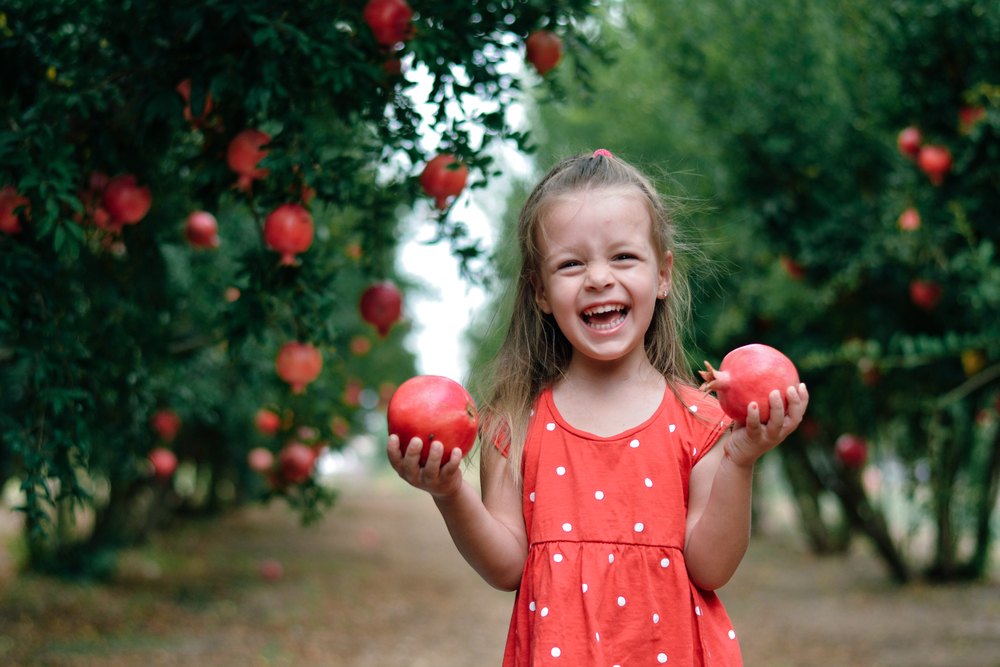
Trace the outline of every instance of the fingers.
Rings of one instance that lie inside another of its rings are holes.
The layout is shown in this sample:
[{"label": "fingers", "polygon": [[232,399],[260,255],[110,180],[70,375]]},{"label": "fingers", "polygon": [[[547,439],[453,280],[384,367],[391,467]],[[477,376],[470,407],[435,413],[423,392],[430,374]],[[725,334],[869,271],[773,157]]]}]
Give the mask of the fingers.
[{"label": "fingers", "polygon": [[413,486],[434,493],[442,488],[454,485],[454,476],[461,476],[460,467],[462,452],[459,448],[452,448],[446,460],[444,457],[444,445],[439,441],[432,442],[428,450],[427,458],[422,466],[423,443],[419,437],[413,437],[403,452],[400,450],[398,436],[390,435],[387,450],[388,457],[392,466],[403,479]]}]

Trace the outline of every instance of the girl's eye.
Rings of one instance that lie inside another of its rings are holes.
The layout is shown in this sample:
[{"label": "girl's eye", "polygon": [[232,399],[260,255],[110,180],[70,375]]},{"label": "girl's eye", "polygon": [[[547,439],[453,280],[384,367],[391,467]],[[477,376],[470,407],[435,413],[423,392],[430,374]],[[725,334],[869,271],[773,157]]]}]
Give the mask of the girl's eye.
[{"label": "girl's eye", "polygon": [[558,268],[560,269],[567,268],[571,268],[579,265],[580,263],[575,260],[572,260],[561,263]]},{"label": "girl's eye", "polygon": [[635,255],[628,253],[623,253],[618,255],[614,258],[617,260],[631,260],[636,258]]}]

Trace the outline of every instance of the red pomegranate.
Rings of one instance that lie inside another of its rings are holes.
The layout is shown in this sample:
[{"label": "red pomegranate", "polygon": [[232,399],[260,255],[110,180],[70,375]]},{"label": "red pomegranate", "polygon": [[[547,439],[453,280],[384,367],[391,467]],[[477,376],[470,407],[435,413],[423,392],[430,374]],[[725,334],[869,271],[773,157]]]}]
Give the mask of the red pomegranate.
[{"label": "red pomegranate", "polygon": [[371,341],[367,338],[363,336],[355,336],[350,343],[350,348],[353,354],[359,356],[363,356],[370,352],[372,347]]},{"label": "red pomegranate", "polygon": [[291,442],[282,449],[278,456],[278,464],[285,481],[291,484],[299,484],[309,479],[316,459],[316,455],[313,449],[301,443]]},{"label": "red pomegranate", "polygon": [[929,178],[934,186],[939,186],[942,184],[945,176],[950,172],[953,162],[951,154],[947,147],[934,145],[925,145],[920,149],[917,160],[918,166]]},{"label": "red pomegranate", "polygon": [[921,131],[917,127],[911,126],[902,130],[897,137],[897,144],[898,148],[903,155],[912,160],[916,160],[922,144],[923,139]]},{"label": "red pomegranate", "polygon": [[308,211],[299,204],[283,204],[270,213],[265,221],[264,232],[264,237],[268,247],[282,254],[280,264],[285,265],[296,265],[296,254],[308,250],[312,243],[314,232],[314,225],[312,217]]},{"label": "red pomegranate", "polygon": [[442,154],[436,156],[427,163],[419,178],[419,183],[426,194],[435,199],[435,204],[438,209],[443,209],[447,207],[449,198],[460,195],[466,184],[469,168],[450,154]]},{"label": "red pomegranate", "polygon": [[282,346],[276,358],[276,370],[279,376],[291,386],[292,392],[297,394],[302,392],[306,386],[318,377],[322,368],[322,355],[312,344],[295,341],[291,341]]},{"label": "red pomegranate", "polygon": [[186,221],[185,234],[188,241],[193,247],[200,249],[214,249],[219,247],[220,241],[217,221],[213,215],[204,211],[195,211],[189,215]]},{"label": "red pomegranate", "polygon": [[365,290],[361,296],[359,308],[363,319],[377,328],[379,335],[383,338],[387,336],[391,328],[400,318],[402,307],[402,294],[395,284],[390,281],[384,281],[372,285]]},{"label": "red pomegranate", "polygon": [[178,414],[170,408],[163,408],[156,411],[150,419],[150,424],[162,441],[169,443],[173,441],[181,428],[182,422]]},{"label": "red pomegranate", "polygon": [[189,78],[180,82],[176,88],[177,92],[181,95],[185,102],[185,106],[183,114],[185,119],[197,127],[203,126],[206,119],[213,107],[213,101],[211,91],[207,91],[203,106],[202,113],[197,117],[193,116],[190,103],[191,91],[191,79]]},{"label": "red pomegranate", "polygon": [[175,454],[167,448],[159,447],[150,451],[148,455],[148,459],[152,466],[154,477],[162,481],[169,480],[173,475],[178,465],[178,460]]},{"label": "red pomegranate", "polygon": [[915,279],[910,282],[909,291],[911,302],[919,308],[927,312],[931,312],[935,309],[943,295],[943,288],[934,281]]},{"label": "red pomegranate", "polygon": [[782,267],[789,276],[795,280],[800,280],[804,277],[806,272],[804,267],[797,261],[791,257],[786,255],[779,257],[779,261]]},{"label": "red pomegranate", "polygon": [[239,174],[236,189],[249,193],[253,181],[265,178],[269,173],[269,169],[258,169],[257,165],[270,151],[260,148],[270,142],[271,137],[266,133],[251,129],[247,129],[234,136],[228,147],[227,154],[227,162],[231,170]]},{"label": "red pomegranate", "polygon": [[412,39],[414,32],[414,27],[412,23],[413,11],[404,0],[370,0],[364,8],[363,17],[372,29],[377,43],[388,46]]},{"label": "red pomegranate", "polygon": [[275,412],[262,408],[257,411],[255,418],[255,425],[260,432],[268,436],[272,436],[281,428],[281,418]]},{"label": "red pomegranate", "polygon": [[967,134],[972,131],[975,125],[986,117],[986,110],[981,106],[976,106],[968,105],[962,107],[959,111],[959,129],[962,134]]},{"label": "red pomegranate", "polygon": [[26,217],[30,209],[30,202],[26,197],[19,195],[16,189],[13,185],[7,184],[0,191],[0,232],[12,235],[20,233],[22,229],[20,222],[19,215],[15,214],[15,210],[24,205],[21,214]]},{"label": "red pomegranate", "polygon": [[533,64],[540,75],[543,75],[557,65],[562,55],[562,41],[556,34],[548,30],[539,30],[530,34],[525,41],[526,51],[526,60]]},{"label": "red pomegranate", "polygon": [[851,469],[858,469],[862,467],[867,460],[868,452],[868,445],[866,440],[858,436],[850,434],[844,434],[839,437],[835,444],[835,450],[837,457],[844,466]]},{"label": "red pomegranate", "polygon": [[455,448],[459,449],[463,456],[471,449],[478,432],[478,413],[472,397],[461,384],[442,376],[425,375],[412,378],[402,383],[394,392],[389,402],[387,414],[389,433],[398,435],[401,449],[405,451],[413,437],[419,437],[423,444],[420,461],[421,466],[426,464],[432,441],[440,441],[445,446],[442,461],[447,461]]},{"label": "red pomegranate", "polygon": [[260,473],[265,473],[271,470],[274,464],[275,457],[271,451],[263,447],[257,447],[248,452],[247,463],[251,470]]},{"label": "red pomegranate", "polygon": [[902,230],[913,231],[919,229],[921,222],[921,217],[916,208],[911,207],[904,210],[898,218],[898,225]]},{"label": "red pomegranate", "polygon": [[110,216],[113,224],[119,226],[123,224],[134,224],[142,220],[151,208],[151,194],[148,186],[138,186],[136,176],[129,174],[117,176],[109,180],[103,191],[102,200],[103,207]]},{"label": "red pomegranate", "polygon": [[724,412],[740,424],[746,424],[748,404],[757,402],[761,423],[766,423],[770,415],[769,394],[774,390],[781,392],[786,411],[788,407],[786,388],[799,385],[798,373],[793,363],[779,351],[769,346],[760,344],[749,344],[728,352],[717,371],[706,361],[707,371],[698,371],[705,381],[701,386],[702,391],[714,391]]}]

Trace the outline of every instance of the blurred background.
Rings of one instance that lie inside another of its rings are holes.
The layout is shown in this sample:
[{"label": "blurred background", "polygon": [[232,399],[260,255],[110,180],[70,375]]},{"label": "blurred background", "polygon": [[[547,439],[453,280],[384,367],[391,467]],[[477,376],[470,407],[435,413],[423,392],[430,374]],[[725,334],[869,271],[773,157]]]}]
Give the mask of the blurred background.
[{"label": "blurred background", "polygon": [[[793,437],[758,462],[751,552],[721,595],[739,633],[746,665],[1000,666],[1000,262],[1000,6],[976,0],[769,0],[380,0],[362,1],[8,0],[0,9],[0,609],[0,660],[4,665],[269,664],[312,665],[471,665],[500,662],[513,596],[489,589],[460,558],[431,502],[396,479],[385,458],[386,405],[398,385],[417,374],[444,375],[465,384],[498,347],[510,307],[505,295],[518,269],[511,236],[518,209],[536,179],[562,156],[604,148],[643,168],[670,200],[681,241],[675,262],[695,289],[688,345],[693,370],[746,343],[766,343],[788,354],[811,390],[808,418]],[[474,452],[464,475],[478,484]]]}]

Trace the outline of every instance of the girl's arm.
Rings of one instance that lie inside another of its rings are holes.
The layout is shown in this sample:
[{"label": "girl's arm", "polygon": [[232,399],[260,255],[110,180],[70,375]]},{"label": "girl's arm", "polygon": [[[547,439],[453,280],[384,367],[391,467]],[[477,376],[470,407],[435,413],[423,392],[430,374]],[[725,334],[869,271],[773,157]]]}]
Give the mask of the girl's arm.
[{"label": "girl's arm", "polygon": [[461,452],[457,448],[452,450],[450,458],[442,467],[443,445],[437,441],[433,442],[425,466],[418,465],[422,444],[419,438],[412,439],[404,455],[400,453],[398,436],[390,434],[387,453],[392,466],[401,477],[413,486],[431,494],[457,548],[470,565],[492,586],[501,590],[512,591],[518,588],[527,554],[527,536],[522,511],[520,491],[508,472],[503,457],[492,448],[484,447],[481,465],[482,499],[470,484],[463,479],[460,469]]},{"label": "girl's arm", "polygon": [[693,468],[690,476],[687,524],[684,554],[689,576],[695,585],[706,590],[714,590],[723,586],[734,574],[747,549],[750,533],[752,479],[754,464],[759,457],[782,442],[800,424],[808,402],[808,393],[804,384],[787,389],[789,408],[786,416],[780,392],[774,390],[769,397],[771,416],[767,424],[760,423],[758,406],[754,403],[749,404],[747,424],[725,435]]}]

